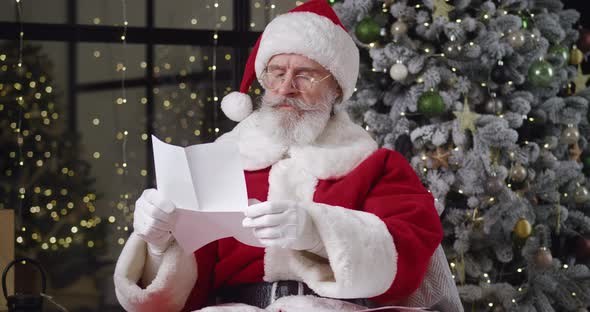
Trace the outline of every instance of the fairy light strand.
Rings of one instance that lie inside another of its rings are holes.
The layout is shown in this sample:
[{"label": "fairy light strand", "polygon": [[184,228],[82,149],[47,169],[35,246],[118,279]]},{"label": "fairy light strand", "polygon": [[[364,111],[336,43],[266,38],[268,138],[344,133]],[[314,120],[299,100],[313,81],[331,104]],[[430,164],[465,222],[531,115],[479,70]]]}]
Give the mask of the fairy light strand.
[{"label": "fairy light strand", "polygon": [[211,75],[212,83],[212,88],[214,108],[213,113],[213,128],[215,137],[220,132],[217,125],[218,121],[218,105],[219,101],[217,91],[216,70],[217,72],[217,56],[218,38],[219,34],[218,33],[219,25],[218,21],[219,17],[219,5],[218,0],[214,0],[214,5],[215,27],[213,39],[213,44],[212,65],[211,69],[212,73]]},{"label": "fairy light strand", "polygon": [[19,50],[18,67],[20,68],[22,67],[23,55],[23,51],[24,31],[24,27],[22,21],[22,9],[21,2],[20,0],[16,0],[17,14],[17,22],[19,25]]},{"label": "fairy light strand", "polygon": [[[123,49],[122,54],[123,55],[121,65],[117,67],[121,72],[121,97],[123,98],[117,100],[117,104],[126,106],[127,102],[126,78],[127,60],[127,32],[128,28],[127,9],[127,4],[126,0],[121,0],[121,4],[123,21],[121,40]],[[117,138],[122,141],[121,146],[121,157],[122,161],[121,166],[116,170],[120,173],[122,180],[122,184],[126,186],[126,177],[128,173],[127,153],[128,131],[120,126],[119,113],[118,115],[114,109],[113,116],[115,124],[115,129],[118,129]],[[123,220],[129,219],[128,195],[125,191],[117,198],[121,204],[122,202],[122,208]],[[124,241],[124,238],[119,238],[119,242]]]},{"label": "fairy light strand", "polygon": [[[24,163],[23,150],[24,139],[22,133],[22,127],[24,102],[24,98],[20,92],[16,99],[18,110],[17,125],[16,132],[17,136],[18,168],[20,168],[19,173],[23,172]],[[17,23],[19,24],[18,56],[17,71],[20,74],[23,70],[23,66],[24,32],[24,28],[22,18],[22,8],[20,0],[16,0]],[[23,211],[23,204],[26,192],[24,185],[18,185],[17,198],[17,222],[16,226],[18,229],[22,229],[23,219],[22,213]]]},{"label": "fairy light strand", "polygon": [[[125,82],[126,80],[126,75],[127,53],[127,29],[128,25],[127,14],[127,5],[126,0],[122,0],[123,25],[123,33],[122,37],[123,45],[123,65],[121,69],[122,72],[121,77],[121,85],[123,101],[124,105],[127,101],[127,95]],[[128,131],[125,130],[123,133],[122,156],[123,162],[124,172],[126,172],[127,160],[127,153],[126,148]]]},{"label": "fairy light strand", "polygon": [[127,28],[128,24],[127,17],[127,7],[126,0],[122,0],[123,25],[123,33],[121,37],[123,44],[123,65],[121,69],[122,72],[121,77],[121,82],[123,101],[125,103],[127,98],[126,95],[126,88],[125,84],[126,76],[126,72],[127,54],[126,56],[127,48]]}]

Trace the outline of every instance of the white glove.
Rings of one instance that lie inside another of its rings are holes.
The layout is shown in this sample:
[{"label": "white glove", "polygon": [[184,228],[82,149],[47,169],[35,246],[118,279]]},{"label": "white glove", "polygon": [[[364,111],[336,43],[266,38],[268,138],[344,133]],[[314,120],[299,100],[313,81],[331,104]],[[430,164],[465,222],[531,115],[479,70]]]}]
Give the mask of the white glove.
[{"label": "white glove", "polygon": [[255,235],[262,244],[268,247],[276,246],[298,250],[306,250],[317,253],[319,250],[323,250],[323,244],[313,221],[305,209],[298,202],[287,200],[282,201],[264,202],[252,205],[247,208],[245,212],[246,217],[241,224],[245,227],[253,229]]},{"label": "white glove", "polygon": [[163,197],[162,193],[154,189],[146,189],[138,199],[135,204],[134,219],[133,224],[135,233],[148,243],[148,250],[153,253],[160,254],[164,252],[170,244],[172,240],[172,231],[175,221],[175,205],[170,201]]}]

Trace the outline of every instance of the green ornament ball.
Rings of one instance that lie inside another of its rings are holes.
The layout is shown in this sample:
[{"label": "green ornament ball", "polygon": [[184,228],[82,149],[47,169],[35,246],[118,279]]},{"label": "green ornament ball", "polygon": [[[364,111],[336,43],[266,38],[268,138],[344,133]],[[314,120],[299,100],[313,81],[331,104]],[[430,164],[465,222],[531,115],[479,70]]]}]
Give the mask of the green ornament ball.
[{"label": "green ornament ball", "polygon": [[427,91],[420,96],[418,100],[418,112],[423,114],[429,118],[440,115],[445,109],[445,105],[443,99],[438,92],[434,91]]},{"label": "green ornament ball", "polygon": [[582,163],[583,161],[584,170],[585,172],[589,172],[590,174],[590,155],[587,155],[583,158]]},{"label": "green ornament ball", "polygon": [[329,5],[331,5],[331,6],[335,4],[335,3],[342,2],[342,0],[328,0]]},{"label": "green ornament ball", "polygon": [[531,83],[536,86],[541,87],[545,87],[549,85],[553,79],[554,75],[554,70],[552,66],[547,62],[543,60],[538,60],[533,63],[529,69],[528,74],[528,78]]},{"label": "green ornament ball", "polygon": [[565,47],[560,45],[557,45],[550,48],[547,53],[552,56],[559,58],[562,62],[563,66],[569,62],[570,51]]},{"label": "green ornament ball", "polygon": [[527,16],[523,16],[525,15],[521,16],[522,28],[524,29],[528,29],[530,25],[530,18]]},{"label": "green ornament ball", "polygon": [[358,40],[363,43],[368,44],[374,42],[378,40],[380,36],[381,27],[378,22],[370,17],[366,17],[358,23],[355,30],[355,34]]}]

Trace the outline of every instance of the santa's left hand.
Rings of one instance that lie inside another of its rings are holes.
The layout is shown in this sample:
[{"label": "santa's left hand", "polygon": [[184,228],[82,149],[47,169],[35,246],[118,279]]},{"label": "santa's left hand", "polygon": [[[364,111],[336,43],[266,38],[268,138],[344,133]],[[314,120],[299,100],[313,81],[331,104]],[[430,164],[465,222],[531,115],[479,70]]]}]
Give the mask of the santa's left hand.
[{"label": "santa's left hand", "polygon": [[269,201],[263,202],[249,206],[245,212],[246,216],[241,224],[245,227],[253,229],[255,235],[264,246],[271,247],[278,247],[289,248],[297,250],[306,250],[314,252],[323,248],[322,242],[315,225],[312,219],[305,209],[298,202],[287,200]]}]

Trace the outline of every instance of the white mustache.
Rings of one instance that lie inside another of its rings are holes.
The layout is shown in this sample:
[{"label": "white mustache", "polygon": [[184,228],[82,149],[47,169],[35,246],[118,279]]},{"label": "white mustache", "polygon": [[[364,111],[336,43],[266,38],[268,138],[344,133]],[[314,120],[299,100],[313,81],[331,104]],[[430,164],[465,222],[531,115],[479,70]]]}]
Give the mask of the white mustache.
[{"label": "white mustache", "polygon": [[298,110],[303,111],[312,111],[321,110],[325,107],[321,103],[315,104],[308,104],[300,100],[286,97],[282,96],[275,96],[277,97],[265,95],[262,99],[262,105],[268,107],[274,107],[278,106],[282,104],[286,104],[291,106]]}]

